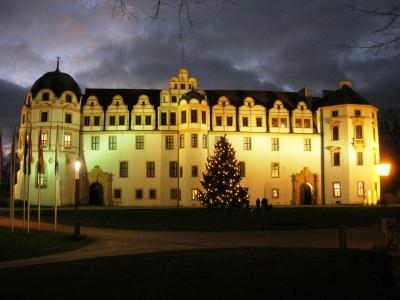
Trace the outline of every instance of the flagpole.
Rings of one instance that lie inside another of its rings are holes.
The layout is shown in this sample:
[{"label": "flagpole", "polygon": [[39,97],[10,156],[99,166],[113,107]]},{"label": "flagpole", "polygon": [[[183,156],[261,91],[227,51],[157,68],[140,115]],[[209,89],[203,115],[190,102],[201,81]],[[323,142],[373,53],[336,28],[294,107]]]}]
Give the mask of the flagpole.
[{"label": "flagpole", "polygon": [[57,125],[56,133],[56,137],[55,154],[55,197],[54,216],[54,231],[57,232],[57,216],[58,210],[57,212],[58,206],[58,196],[59,190],[58,192],[59,182],[59,164],[58,160],[59,152],[58,148],[59,146],[59,126]]},{"label": "flagpole", "polygon": [[15,173],[15,132],[16,130],[14,126],[12,137],[11,161],[10,170],[10,214],[11,230],[13,233],[14,229],[14,214],[15,216],[14,209],[14,193]]},{"label": "flagpole", "polygon": [[27,206],[28,204],[27,211],[27,231],[28,235],[30,232],[30,178],[31,172],[32,152],[32,123],[30,126],[29,136],[28,153],[28,166],[27,170],[28,176],[27,195]]},{"label": "flagpole", "polygon": [[41,222],[41,193],[40,195],[41,188],[41,184],[42,178],[41,174],[45,173],[44,172],[44,168],[43,149],[42,140],[41,138],[42,132],[41,128],[40,128],[38,140],[38,166],[37,170],[38,188],[38,229],[40,232]]}]

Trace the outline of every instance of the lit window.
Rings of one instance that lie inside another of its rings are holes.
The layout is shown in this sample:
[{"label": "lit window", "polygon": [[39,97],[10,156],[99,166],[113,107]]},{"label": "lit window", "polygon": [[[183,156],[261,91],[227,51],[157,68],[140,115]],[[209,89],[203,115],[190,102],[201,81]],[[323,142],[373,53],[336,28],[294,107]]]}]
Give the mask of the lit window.
[{"label": "lit window", "polygon": [[271,118],[271,127],[278,127],[278,118]]},{"label": "lit window", "polygon": [[340,152],[334,152],[333,155],[333,166],[340,166]]},{"label": "lit window", "polygon": [[84,126],[90,126],[90,116],[85,116],[84,119]]},{"label": "lit window", "polygon": [[365,194],[364,185],[364,181],[358,181],[357,184],[357,195],[360,196],[364,196]]},{"label": "lit window", "polygon": [[155,162],[148,162],[146,163],[147,169],[146,167],[147,172],[146,173],[147,177],[155,177]]},{"label": "lit window", "polygon": [[71,149],[71,133],[65,133],[64,136],[64,148],[67,149]]},{"label": "lit window", "polygon": [[116,150],[117,148],[117,137],[115,136],[109,136],[109,150]]},{"label": "lit window", "polygon": [[363,152],[357,152],[357,164],[358,166],[362,166],[363,164]]},{"label": "lit window", "polygon": [[120,162],[120,177],[128,177],[128,163],[127,161],[124,161]]},{"label": "lit window", "polygon": [[181,111],[181,123],[186,123],[186,111]]},{"label": "lit window", "polygon": [[204,149],[207,149],[208,145],[208,141],[207,136],[208,135],[204,134],[202,136],[202,145]]},{"label": "lit window", "polygon": [[135,118],[135,125],[141,125],[141,116],[140,115],[136,115]]},{"label": "lit window", "polygon": [[151,116],[150,115],[146,115],[145,118],[145,125],[151,125]]},{"label": "lit window", "polygon": [[125,116],[119,116],[119,125],[125,125]]},{"label": "lit window", "polygon": [[238,163],[240,177],[243,177],[241,178],[245,177],[245,162],[241,161],[240,163],[239,161],[239,165]]},{"label": "lit window", "polygon": [[68,113],[66,113],[65,116],[65,123],[72,123],[72,114]]},{"label": "lit window", "polygon": [[156,199],[156,189],[149,189],[149,199]]},{"label": "lit window", "polygon": [[341,186],[340,182],[334,182],[333,185],[333,196],[336,197],[340,197],[341,195]]},{"label": "lit window", "polygon": [[231,116],[227,117],[227,126],[233,126],[233,118],[234,117]]},{"label": "lit window", "polygon": [[41,112],[41,122],[47,122],[48,120],[48,112]]},{"label": "lit window", "polygon": [[191,171],[192,177],[198,177],[198,167],[196,166],[192,166]]},{"label": "lit window", "polygon": [[197,123],[197,110],[193,109],[191,111],[191,123]]},{"label": "lit window", "polygon": [[197,198],[199,190],[197,189],[192,189],[191,196],[192,194],[192,200],[198,200],[198,198]]},{"label": "lit window", "polygon": [[174,136],[167,136],[165,137],[166,139],[165,138],[166,144],[166,149],[170,150],[173,149],[174,149]]},{"label": "lit window", "polygon": [[295,127],[298,128],[302,127],[302,124],[300,123],[302,123],[300,118],[296,118],[295,121]]},{"label": "lit window", "polygon": [[303,143],[304,141],[304,151],[311,151],[311,139],[309,138],[304,138]]},{"label": "lit window", "polygon": [[100,116],[95,116],[94,119],[94,126],[99,126],[100,124]]},{"label": "lit window", "polygon": [[280,174],[279,173],[279,163],[275,162],[272,162],[271,165],[271,177],[274,178],[279,178]]},{"label": "lit window", "polygon": [[111,126],[115,125],[115,116],[110,116],[109,119],[109,125]]},{"label": "lit window", "polygon": [[136,189],[135,193],[135,197],[138,201],[139,200],[143,199],[143,190],[141,189]]},{"label": "lit window", "polygon": [[243,117],[242,120],[242,126],[244,127],[248,127],[248,117]]},{"label": "lit window", "polygon": [[167,113],[165,112],[161,112],[161,125],[167,125]]},{"label": "lit window", "polygon": [[98,136],[92,136],[91,139],[91,149],[94,150],[99,150],[100,141],[100,137]]},{"label": "lit window", "polygon": [[222,117],[221,116],[217,116],[216,119],[216,126],[222,126]]},{"label": "lit window", "polygon": [[179,139],[179,144],[180,148],[184,148],[185,141],[184,136],[184,134],[180,134]]},{"label": "lit window", "polygon": [[280,120],[281,124],[281,128],[286,128],[287,126],[287,119],[285,118],[281,118]]},{"label": "lit window", "polygon": [[174,112],[170,112],[170,125],[175,126],[176,124],[176,113]]},{"label": "lit window", "polygon": [[178,163],[175,161],[171,161],[170,164],[170,177],[177,177],[178,173],[177,175],[178,169],[177,171],[178,167]]},{"label": "lit window", "polygon": [[279,149],[279,138],[273,138],[272,137],[271,142],[272,151],[278,151]]},{"label": "lit window", "polygon": [[332,140],[339,140],[339,127],[337,126],[333,126],[332,131]]},{"label": "lit window", "polygon": [[279,198],[279,189],[275,188],[273,188],[272,191],[272,198]]},{"label": "lit window", "polygon": [[196,134],[191,134],[191,147],[193,148],[197,148],[198,146],[198,135]]},{"label": "lit window", "polygon": [[136,149],[144,149],[144,136],[136,136]]},{"label": "lit window", "polygon": [[122,189],[114,189],[114,198],[117,199],[121,199],[121,193],[122,195],[121,190]]},{"label": "lit window", "polygon": [[41,140],[42,146],[43,148],[47,147],[48,143],[48,137],[47,132],[44,132],[44,130],[41,134]]},{"label": "lit window", "polygon": [[256,126],[258,127],[262,127],[262,118],[261,117],[257,117],[256,120]]},{"label": "lit window", "polygon": [[246,150],[251,150],[251,137],[244,137],[243,149]]},{"label": "lit window", "polygon": [[309,119],[304,119],[304,127],[307,128],[311,128],[311,120]]}]

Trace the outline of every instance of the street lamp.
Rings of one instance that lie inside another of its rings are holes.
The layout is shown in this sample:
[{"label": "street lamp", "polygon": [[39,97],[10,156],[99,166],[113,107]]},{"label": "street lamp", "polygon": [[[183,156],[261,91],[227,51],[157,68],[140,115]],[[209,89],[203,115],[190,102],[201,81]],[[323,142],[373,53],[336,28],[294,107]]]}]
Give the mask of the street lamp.
[{"label": "street lamp", "polygon": [[74,164],[75,170],[75,209],[74,228],[74,235],[75,239],[79,239],[80,237],[80,226],[78,213],[79,203],[79,175],[81,164],[79,158],[77,158]]}]

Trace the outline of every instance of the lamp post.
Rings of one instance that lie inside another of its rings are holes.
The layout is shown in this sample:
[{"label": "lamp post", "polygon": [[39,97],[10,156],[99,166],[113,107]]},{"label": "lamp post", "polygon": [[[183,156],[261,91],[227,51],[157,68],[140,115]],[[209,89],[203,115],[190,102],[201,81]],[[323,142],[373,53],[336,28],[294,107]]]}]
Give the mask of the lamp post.
[{"label": "lamp post", "polygon": [[80,227],[78,211],[79,205],[79,175],[81,164],[81,163],[78,157],[74,163],[75,171],[75,209],[74,228],[74,237],[75,239],[79,239],[80,237]]}]

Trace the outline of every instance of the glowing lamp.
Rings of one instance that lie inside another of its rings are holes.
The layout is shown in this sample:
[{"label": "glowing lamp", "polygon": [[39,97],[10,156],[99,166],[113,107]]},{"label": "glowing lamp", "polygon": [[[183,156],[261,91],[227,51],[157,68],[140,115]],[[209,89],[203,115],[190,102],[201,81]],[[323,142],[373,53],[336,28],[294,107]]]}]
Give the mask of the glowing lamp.
[{"label": "glowing lamp", "polygon": [[387,163],[383,164],[378,164],[375,166],[376,170],[376,173],[380,176],[388,176],[390,173],[391,165]]},{"label": "glowing lamp", "polygon": [[79,172],[81,165],[81,163],[79,159],[76,159],[75,164],[74,162],[75,172],[75,179],[79,179]]}]

